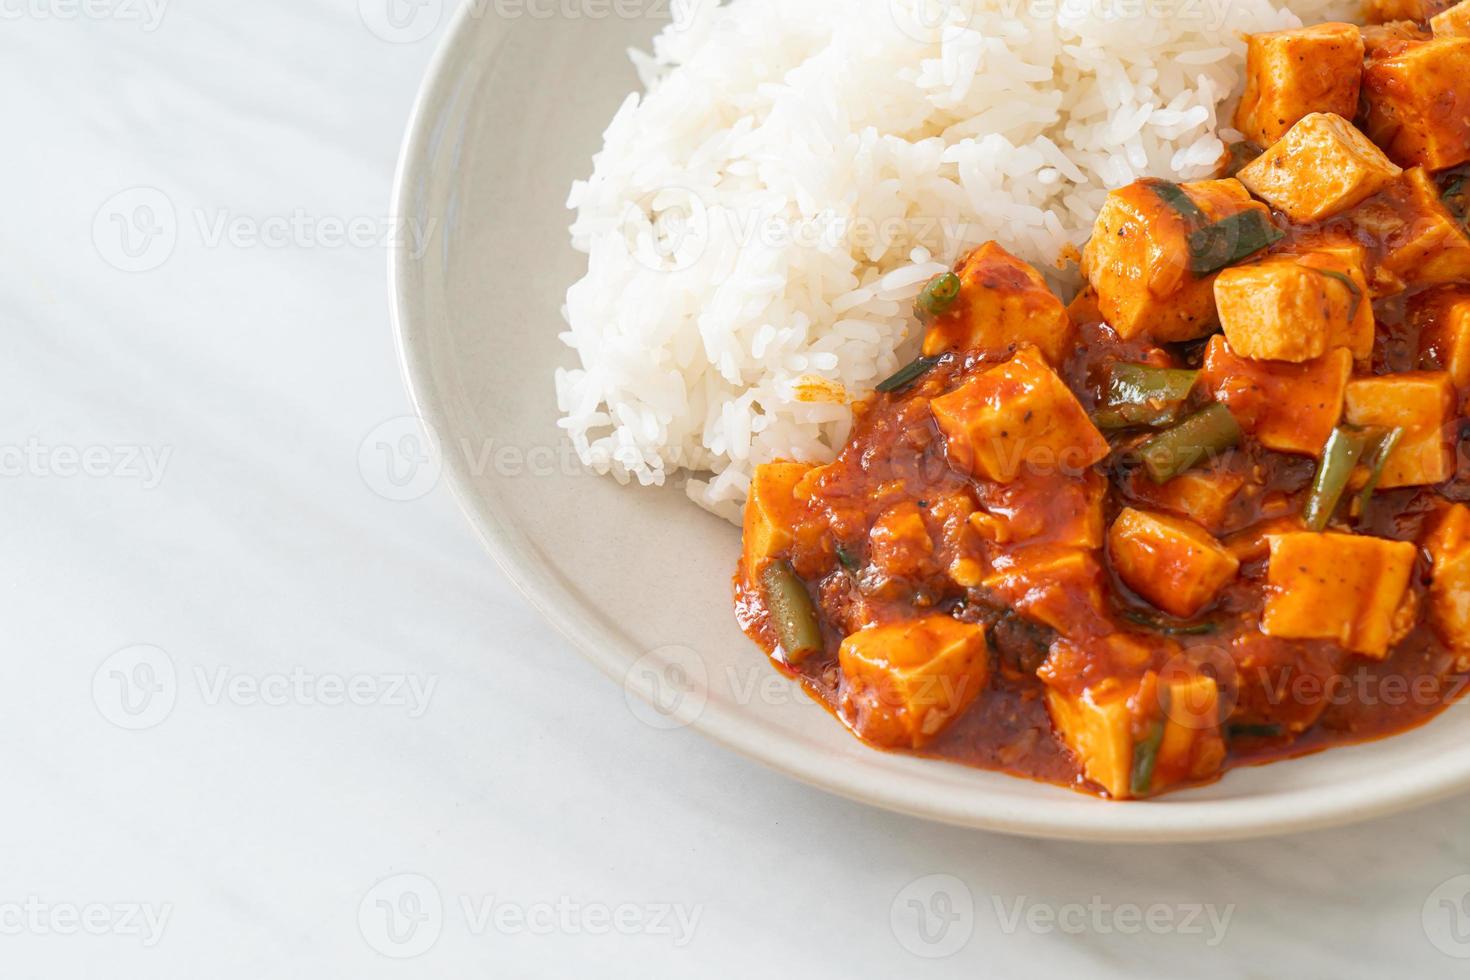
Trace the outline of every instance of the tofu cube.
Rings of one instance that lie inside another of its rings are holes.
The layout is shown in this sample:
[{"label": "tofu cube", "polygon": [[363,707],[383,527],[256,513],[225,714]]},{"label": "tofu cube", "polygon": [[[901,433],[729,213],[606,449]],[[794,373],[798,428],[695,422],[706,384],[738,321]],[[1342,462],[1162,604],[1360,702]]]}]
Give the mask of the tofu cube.
[{"label": "tofu cube", "polygon": [[1064,633],[1093,630],[1108,630],[1102,587],[1102,568],[1092,550],[1036,545],[1009,551],[997,557],[992,573],[981,584],[1023,616]]},{"label": "tofu cube", "polygon": [[1377,25],[1398,26],[1395,22],[1414,22],[1422,24],[1431,21],[1434,16],[1450,7],[1455,0],[1366,0],[1364,7],[1365,18],[1369,24]]},{"label": "tofu cube", "polygon": [[1223,586],[1235,577],[1240,563],[1204,528],[1189,519],[1125,508],[1114,521],[1109,533],[1109,553],[1112,566],[1124,583],[1155,606],[1176,616],[1186,618],[1193,616],[1212,602]]},{"label": "tofu cube", "polygon": [[1449,478],[1454,471],[1452,422],[1455,416],[1456,398],[1454,387],[1447,372],[1417,371],[1355,379],[1347,385],[1345,396],[1345,419],[1354,425],[1367,426],[1402,427],[1404,435],[1386,461],[1379,485],[1382,489],[1438,483]]},{"label": "tofu cube", "polygon": [[869,561],[885,575],[892,578],[918,578],[931,573],[934,545],[920,508],[912,501],[904,501],[888,508],[880,514],[869,531]]},{"label": "tofu cube", "polygon": [[[1202,674],[1162,677],[1150,671],[1141,680],[1130,682],[1112,678],[1079,691],[1052,686],[1046,688],[1046,702],[1055,729],[1080,764],[1085,776],[1117,799],[1152,795],[1173,784],[1206,778],[1219,770],[1226,752],[1220,730],[1219,692],[1215,680]],[[1135,786],[1136,761],[1139,745],[1157,738],[1157,748],[1146,784]]]},{"label": "tofu cube", "polygon": [[1064,480],[1048,475],[1020,479],[1008,484],[993,484],[982,489],[981,509],[969,515],[970,524],[983,539],[1001,545],[1014,545],[1023,542],[1093,550],[1102,546],[1105,526],[1104,509],[1107,493],[1107,480],[1094,470],[1089,470],[1079,478]]},{"label": "tofu cube", "polygon": [[1007,484],[1029,473],[1081,472],[1110,454],[1110,447],[1065,383],[1048,365],[1036,346],[1023,346],[1012,359],[982,373],[930,403],[931,410],[946,440],[951,466],[983,479]]},{"label": "tofu cube", "polygon": [[1298,223],[1316,222],[1351,208],[1381,190],[1403,170],[1344,117],[1327,113],[1312,113],[1300,119],[1283,137],[1238,173],[1238,178],[1249,190]]},{"label": "tofu cube", "polygon": [[1085,776],[1117,800],[1131,797],[1131,772],[1134,747],[1133,714],[1128,703],[1133,690],[1085,690],[1073,695],[1049,686],[1046,690],[1046,702],[1054,728],[1078,761]]},{"label": "tofu cube", "polygon": [[1365,48],[1357,26],[1345,23],[1325,23],[1309,27],[1248,36],[1245,89],[1234,117],[1235,126],[1247,139],[1268,147],[1285,135],[1297,121],[1312,113],[1331,113],[1351,119],[1357,111]]},{"label": "tofu cube", "polygon": [[1218,684],[1212,676],[1167,668],[1156,681],[1163,694],[1164,732],[1158,749],[1150,792],[1154,793],[1169,785],[1208,777],[1219,770],[1225,758],[1225,742],[1220,730],[1220,698]]},{"label": "tofu cube", "polygon": [[1414,317],[1421,327],[1420,340],[1421,364],[1442,369],[1447,372],[1457,389],[1470,388],[1470,291],[1458,288],[1433,291],[1415,298],[1422,301],[1414,312]]},{"label": "tofu cube", "polygon": [[921,748],[970,705],[989,680],[989,662],[984,627],[965,623],[942,614],[935,614],[866,629],[846,636],[839,649],[839,662],[842,678],[840,701],[841,715],[861,738],[883,747]]},{"label": "tofu cube", "polygon": [[781,461],[758,465],[753,474],[743,515],[742,564],[747,581],[755,581],[766,561],[781,556],[791,548],[794,542],[794,528],[805,508],[795,495],[796,486],[812,468],[805,464]]},{"label": "tofu cube", "polygon": [[1344,395],[1352,369],[1353,355],[1345,348],[1338,348],[1317,359],[1298,364],[1246,359],[1233,352],[1224,336],[1215,336],[1208,343],[1201,378],[1217,400],[1227,405],[1244,430],[1263,446],[1274,451],[1319,456],[1329,436],[1341,417]]},{"label": "tofu cube", "polygon": [[1470,38],[1450,36],[1382,48],[1367,59],[1362,79],[1366,135],[1403,167],[1422,166],[1430,170],[1444,169],[1470,160],[1470,84]]},{"label": "tofu cube", "polygon": [[1459,221],[1444,207],[1438,186],[1423,168],[1416,167],[1405,171],[1381,192],[1348,213],[1360,236],[1366,236],[1380,251],[1378,275],[1385,273],[1405,284],[1429,285],[1470,278],[1470,241]]},{"label": "tofu cube", "polygon": [[[1184,341],[1207,335],[1217,322],[1213,289],[1214,275],[1196,276],[1190,269],[1189,237],[1194,228],[1160,193],[1158,181],[1140,180],[1110,193],[1101,209],[1083,256],[1083,269],[1097,296],[1098,306],[1107,323],[1125,339],[1147,335],[1160,342]],[[1269,219],[1267,207],[1253,200],[1240,182],[1231,178],[1179,184],[1184,193],[1212,223],[1241,212],[1254,211]]]},{"label": "tofu cube", "polygon": [[[1370,300],[1402,292],[1405,285],[1395,277],[1388,275],[1381,282],[1372,255],[1366,246],[1352,237],[1350,228],[1340,224],[1330,225],[1325,229],[1303,234],[1277,246],[1275,251],[1282,254],[1327,256],[1336,261],[1336,267],[1347,270],[1354,282],[1366,283],[1368,291],[1364,297]],[[1372,309],[1362,319],[1372,325]]]},{"label": "tofu cube", "polygon": [[1431,557],[1432,580],[1429,592],[1429,617],[1442,639],[1457,655],[1459,669],[1470,667],[1470,508],[1456,503],[1445,510],[1424,543]]},{"label": "tofu cube", "polygon": [[1463,37],[1470,36],[1470,0],[1463,1],[1431,17],[1429,21],[1434,37]]},{"label": "tofu cube", "polygon": [[1217,466],[1212,468],[1187,471],[1162,484],[1157,484],[1137,470],[1138,476],[1130,485],[1130,493],[1152,508],[1188,517],[1212,532],[1219,532],[1227,522],[1231,504],[1246,481],[1244,474]]},{"label": "tofu cube", "polygon": [[1048,287],[1039,272],[992,241],[970,252],[957,271],[963,285],[955,307],[928,326],[922,352],[929,357],[948,351],[982,350],[989,352],[1013,351],[1020,344],[1033,343],[1051,364],[1060,364],[1074,341],[1072,324],[1062,301]]},{"label": "tofu cube", "polygon": [[1418,549],[1411,543],[1350,534],[1300,532],[1271,536],[1268,572],[1268,594],[1260,629],[1268,635],[1287,638],[1332,640],[1349,650],[1382,660],[1395,630],[1394,616],[1405,596]]},{"label": "tofu cube", "polygon": [[1298,363],[1318,359],[1335,347],[1349,347],[1355,359],[1364,360],[1371,355],[1374,337],[1374,321],[1367,283],[1360,273],[1326,252],[1303,255],[1273,255],[1261,260],[1223,270],[1215,280],[1215,298],[1223,330],[1232,350],[1242,357]]}]

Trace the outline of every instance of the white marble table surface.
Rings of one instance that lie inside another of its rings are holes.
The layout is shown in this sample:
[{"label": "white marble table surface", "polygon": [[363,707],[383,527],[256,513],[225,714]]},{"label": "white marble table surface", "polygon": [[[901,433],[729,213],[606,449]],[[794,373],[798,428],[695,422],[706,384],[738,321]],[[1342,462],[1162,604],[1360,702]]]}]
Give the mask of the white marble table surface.
[{"label": "white marble table surface", "polygon": [[1470,797],[1347,829],[1252,843],[1148,848],[1034,842],[935,826],[862,807],[789,781],[685,731],[657,732],[627,710],[622,694],[533,613],[475,543],[445,489],[404,504],[375,495],[358,467],[363,437],[406,411],[386,313],[383,227],[395,152],[415,88],[444,24],[439,0],[424,0],[385,42],[383,0],[6,0],[0,3],[0,101],[6,126],[0,284],[8,346],[0,365],[0,487],[8,516],[0,559],[8,672],[1,688],[0,977],[15,978],[882,976],[1358,977],[1463,975],[1469,971],[1470,907],[1461,874],[1470,873]]}]

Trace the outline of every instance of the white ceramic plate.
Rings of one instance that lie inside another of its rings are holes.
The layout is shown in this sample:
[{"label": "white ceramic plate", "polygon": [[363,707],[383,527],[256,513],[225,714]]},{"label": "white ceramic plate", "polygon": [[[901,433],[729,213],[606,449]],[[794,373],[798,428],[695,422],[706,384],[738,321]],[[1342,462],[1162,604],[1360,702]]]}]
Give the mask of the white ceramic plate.
[{"label": "white ceramic plate", "polygon": [[[651,724],[691,723],[715,739],[780,771],[856,800],[941,821],[1018,834],[1109,841],[1176,841],[1235,838],[1306,829],[1366,818],[1445,796],[1470,784],[1470,706],[1457,706],[1424,728],[1383,741],[1231,773],[1218,783],[1149,802],[1112,803],[1017,778],[865,748],[774,670],[734,625],[730,605],[730,577],[739,546],[737,531],[698,509],[675,488],[622,487],[569,466],[556,424],[551,369],[572,359],[556,338],[563,292],[585,266],[567,244],[565,199],[571,180],[587,174],[603,128],[636,80],[624,52],[629,45],[645,45],[658,26],[647,20],[498,19],[477,3],[460,14],[428,73],[404,146],[395,193],[395,225],[433,231],[421,256],[408,243],[392,256],[391,277],[401,357],[417,411],[442,442],[446,477],[486,546],[534,605],[593,661],[634,695],[661,698],[670,712],[642,711]],[[687,777],[670,757],[670,780]]]}]

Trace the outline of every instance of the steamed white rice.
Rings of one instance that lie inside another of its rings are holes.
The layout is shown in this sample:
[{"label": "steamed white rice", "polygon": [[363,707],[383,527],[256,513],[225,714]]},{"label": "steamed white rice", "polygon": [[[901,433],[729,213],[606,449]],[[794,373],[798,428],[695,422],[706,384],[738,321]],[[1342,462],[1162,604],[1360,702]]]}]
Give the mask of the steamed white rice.
[{"label": "steamed white rice", "polygon": [[567,291],[565,340],[581,363],[555,374],[562,425],[586,465],[624,481],[658,484],[686,470],[688,495],[713,512],[737,521],[754,465],[777,458],[828,461],[849,435],[851,403],[907,360],[917,339],[910,303],[924,282],[990,238],[1045,269],[1064,290],[1076,274],[1055,267],[1063,247],[1084,242],[1107,191],[1146,174],[1188,180],[1208,175],[1225,148],[1216,134],[1242,81],[1243,33],[1287,28],[1345,13],[1335,0],[1295,0],[1291,10],[1269,0],[729,0],[672,0],[676,20],[654,40],[653,55],[631,52],[648,92],[628,96],[608,128],[591,177],[571,188],[572,244],[588,255],[588,273]]}]

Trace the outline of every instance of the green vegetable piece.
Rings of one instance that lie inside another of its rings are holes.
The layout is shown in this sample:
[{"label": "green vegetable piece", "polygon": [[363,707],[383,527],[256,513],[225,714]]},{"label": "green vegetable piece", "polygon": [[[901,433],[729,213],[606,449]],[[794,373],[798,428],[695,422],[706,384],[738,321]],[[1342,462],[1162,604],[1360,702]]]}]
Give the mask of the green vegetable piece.
[{"label": "green vegetable piece", "polygon": [[862,567],[862,562],[857,556],[838,544],[834,549],[836,557],[840,564],[849,571],[856,571]]},{"label": "green vegetable piece", "polygon": [[1176,425],[1153,436],[1139,447],[1145,469],[1153,482],[1161,484],[1238,444],[1244,436],[1239,425],[1225,404],[1215,403],[1189,416]]},{"label": "green vegetable piece", "polygon": [[767,564],[761,573],[767,607],[780,644],[788,663],[797,664],[825,647],[815,607],[805,585],[795,572],[789,561],[777,560]]},{"label": "green vegetable piece", "polygon": [[898,370],[893,375],[876,385],[876,391],[883,393],[893,393],[903,390],[911,385],[935,366],[940,360],[939,356],[928,357],[921,356]]},{"label": "green vegetable piece", "polygon": [[1091,417],[1094,425],[1102,431],[1113,431],[1136,427],[1158,428],[1172,424],[1178,420],[1180,414],[1176,405],[1160,408],[1149,405],[1121,405],[1116,408],[1096,410]]},{"label": "green vegetable piece", "polygon": [[1360,490],[1356,500],[1357,512],[1360,516],[1364,513],[1382,477],[1386,462],[1404,435],[1402,427],[1395,427],[1382,435],[1377,441],[1366,463],[1369,469],[1369,476]]},{"label": "green vegetable piece", "polygon": [[[1158,752],[1163,738],[1165,727],[1163,719],[1152,722],[1144,739],[1135,744],[1130,784],[1131,793],[1135,796],[1145,796],[1151,791]],[[1167,713],[1166,698],[1161,687],[1160,693],[1161,708]]]},{"label": "green vegetable piece", "polygon": [[1273,738],[1280,737],[1285,734],[1283,726],[1278,724],[1231,723],[1227,727],[1227,735],[1231,738]]},{"label": "green vegetable piece", "polygon": [[1189,237],[1190,270],[1197,276],[1202,277],[1213,273],[1260,251],[1284,237],[1284,233],[1275,227],[1262,212],[1252,210],[1239,212],[1214,223],[1197,229]]},{"label": "green vegetable piece", "polygon": [[1457,174],[1448,181],[1441,191],[1441,199],[1445,206],[1456,219],[1462,221],[1466,218],[1465,182],[1466,178],[1464,174]]},{"label": "green vegetable piece", "polygon": [[930,280],[919,294],[916,302],[922,312],[930,316],[939,316],[946,312],[954,303],[960,293],[962,284],[960,279],[954,272],[945,272]]},{"label": "green vegetable piece", "polygon": [[1356,318],[1362,299],[1362,293],[1360,289],[1350,276],[1338,270],[1316,268],[1315,271],[1322,275],[1339,281],[1348,288],[1353,297],[1348,319],[1352,320]]},{"label": "green vegetable piece", "polygon": [[1155,367],[1151,365],[1121,362],[1110,366],[1108,385],[1104,393],[1101,406],[1092,416],[1095,426],[1106,431],[1142,426],[1156,428],[1176,422],[1199,377],[1199,371]]},{"label": "green vegetable piece", "polygon": [[1369,436],[1362,430],[1346,426],[1338,426],[1329,437],[1303,510],[1303,521],[1308,530],[1319,532],[1325,529],[1347,486],[1353,471],[1369,444]]},{"label": "green vegetable piece", "polygon": [[1163,201],[1177,212],[1187,225],[1195,227],[1208,223],[1208,218],[1180,185],[1165,180],[1151,180],[1147,183]]},{"label": "green vegetable piece", "polygon": [[1263,148],[1258,144],[1251,141],[1242,140],[1230,144],[1227,148],[1229,155],[1224,176],[1234,176],[1263,152]]},{"label": "green vegetable piece", "polygon": [[1218,623],[1212,622],[1186,623],[1172,623],[1137,610],[1124,610],[1121,614],[1124,619],[1132,623],[1165,635],[1208,635],[1217,632],[1220,627]]},{"label": "green vegetable piece", "polygon": [[1198,380],[1200,372],[1196,370],[1162,368],[1150,365],[1119,362],[1110,367],[1109,382],[1105,398],[1106,405],[1111,408],[1126,405],[1143,405],[1160,402],[1181,402],[1188,398]]}]

